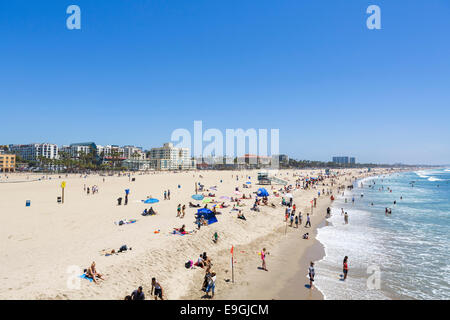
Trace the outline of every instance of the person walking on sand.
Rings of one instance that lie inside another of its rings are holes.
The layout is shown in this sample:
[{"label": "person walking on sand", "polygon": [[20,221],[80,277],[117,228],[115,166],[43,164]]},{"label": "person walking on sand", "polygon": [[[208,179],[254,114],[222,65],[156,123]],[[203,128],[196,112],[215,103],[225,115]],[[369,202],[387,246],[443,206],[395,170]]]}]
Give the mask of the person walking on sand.
[{"label": "person walking on sand", "polygon": [[344,215],[344,220],[345,224],[348,224],[348,214],[346,211]]},{"label": "person walking on sand", "polygon": [[261,252],[262,265],[262,269],[266,271],[268,271],[266,267],[266,260],[265,262],[266,254],[266,248],[263,248]]},{"label": "person walking on sand", "polygon": [[158,298],[158,296],[161,300],[165,300],[163,298],[163,289],[162,287],[156,279],[154,276],[152,279],[151,295],[154,295],[156,301]]},{"label": "person walking on sand", "polygon": [[308,212],[307,214],[307,220],[305,226],[305,227],[309,227],[307,226],[311,227],[311,225],[310,216]]},{"label": "person walking on sand", "polygon": [[164,191],[164,200],[167,200],[167,191]]},{"label": "person walking on sand", "polygon": [[348,271],[348,256],[345,256],[343,262],[343,281],[345,281],[347,277]]},{"label": "person walking on sand", "polygon": [[170,190],[167,191],[167,197],[169,201],[170,199]]},{"label": "person walking on sand", "polygon": [[131,300],[145,300],[145,297],[142,286],[139,286],[138,289],[133,291],[131,295]]},{"label": "person walking on sand", "polygon": [[313,262],[310,262],[310,266],[308,270],[308,274],[310,279],[310,289],[312,289],[313,284],[315,275],[314,264]]},{"label": "person walking on sand", "polygon": [[182,213],[181,218],[184,218],[185,214],[185,211],[186,207],[184,204],[182,207]]},{"label": "person walking on sand", "polygon": [[175,217],[179,217],[181,213],[181,204],[178,204],[177,209],[177,216]]},{"label": "person walking on sand", "polygon": [[211,299],[214,298],[215,288],[216,277],[216,273],[215,272],[211,272],[208,277],[208,283],[206,289],[206,295],[209,299],[209,291],[211,291],[212,292]]}]

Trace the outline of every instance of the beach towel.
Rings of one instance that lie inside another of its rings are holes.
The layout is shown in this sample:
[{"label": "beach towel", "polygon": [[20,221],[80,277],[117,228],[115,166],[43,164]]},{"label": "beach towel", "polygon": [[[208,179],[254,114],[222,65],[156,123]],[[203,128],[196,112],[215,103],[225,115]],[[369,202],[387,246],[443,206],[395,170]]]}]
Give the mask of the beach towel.
[{"label": "beach towel", "polygon": [[193,233],[193,231],[185,231],[182,233],[177,230],[173,230],[172,232],[168,232],[171,234],[184,236],[185,235]]},{"label": "beach towel", "polygon": [[90,281],[91,282],[93,282],[93,279],[89,277],[88,278],[86,274],[82,274],[81,276],[80,274],[80,278],[86,279]]},{"label": "beach towel", "polygon": [[136,222],[138,220],[134,219],[122,219],[124,220],[120,220],[116,222],[114,222],[116,225],[131,224]]}]

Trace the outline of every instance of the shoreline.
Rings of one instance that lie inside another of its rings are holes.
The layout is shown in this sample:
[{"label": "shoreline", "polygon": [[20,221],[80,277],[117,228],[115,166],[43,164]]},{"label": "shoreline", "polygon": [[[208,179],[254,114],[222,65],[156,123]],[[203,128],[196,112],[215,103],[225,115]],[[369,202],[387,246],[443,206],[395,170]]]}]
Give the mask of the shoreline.
[{"label": "shoreline", "polygon": [[[368,180],[379,178],[383,176],[387,177],[400,173],[415,172],[417,168],[413,170],[398,170],[388,173],[370,175],[365,177],[361,177],[356,179],[353,181],[353,185],[358,185],[362,182]],[[326,258],[326,244],[323,243],[318,240],[317,240],[321,245],[323,249],[323,256],[319,259],[315,262],[317,262],[321,261]],[[320,225],[317,229],[317,233],[319,229],[329,225],[333,225],[330,221],[330,224],[325,218],[324,221],[321,226]],[[339,209],[336,204],[332,204],[330,208],[337,210]],[[342,194],[339,194],[336,198],[336,200],[345,198]],[[355,196],[355,195],[353,188],[350,192],[349,197]],[[325,295],[322,291],[322,294],[324,297],[326,300]],[[320,290],[320,287],[317,288]]]}]

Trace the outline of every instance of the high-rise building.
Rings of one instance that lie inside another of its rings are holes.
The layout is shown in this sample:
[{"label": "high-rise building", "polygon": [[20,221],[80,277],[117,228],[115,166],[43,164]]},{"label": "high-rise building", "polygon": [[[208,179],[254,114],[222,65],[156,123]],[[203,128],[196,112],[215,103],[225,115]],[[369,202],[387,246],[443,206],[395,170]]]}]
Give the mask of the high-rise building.
[{"label": "high-rise building", "polygon": [[342,156],[335,156],[332,158],[332,162],[339,164],[354,164],[356,163],[356,159],[354,157]]},{"label": "high-rise building", "polygon": [[22,159],[30,161],[37,161],[41,157],[49,159],[58,159],[58,147],[56,144],[44,143],[32,143],[34,144],[20,145],[10,145],[9,150],[13,153],[20,156]]},{"label": "high-rise building", "polygon": [[191,159],[190,152],[189,148],[178,148],[174,147],[172,143],[165,143],[163,147],[157,148],[152,148],[149,152],[149,158],[151,162],[152,167],[157,170],[187,170],[196,168],[196,161]]}]

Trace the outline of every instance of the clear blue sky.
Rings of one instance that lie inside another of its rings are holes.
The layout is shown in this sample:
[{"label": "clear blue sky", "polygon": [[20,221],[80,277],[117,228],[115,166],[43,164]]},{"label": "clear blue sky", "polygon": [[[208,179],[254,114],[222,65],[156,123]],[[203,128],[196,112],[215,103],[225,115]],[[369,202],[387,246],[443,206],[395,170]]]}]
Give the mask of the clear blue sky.
[{"label": "clear blue sky", "polygon": [[[157,146],[170,139],[171,132],[177,128],[193,129],[193,120],[202,120],[204,128],[280,128],[280,152],[301,159],[329,160],[333,155],[355,155],[360,162],[450,163],[450,0],[341,1],[265,0],[75,0],[41,1],[15,0],[0,2],[0,144],[40,142],[63,144],[92,140],[100,144],[133,144],[147,148]],[[82,13],[82,29],[71,31],[66,28],[66,8],[72,4],[80,5]],[[368,30],[366,9],[371,3],[381,6],[382,30]]]}]

